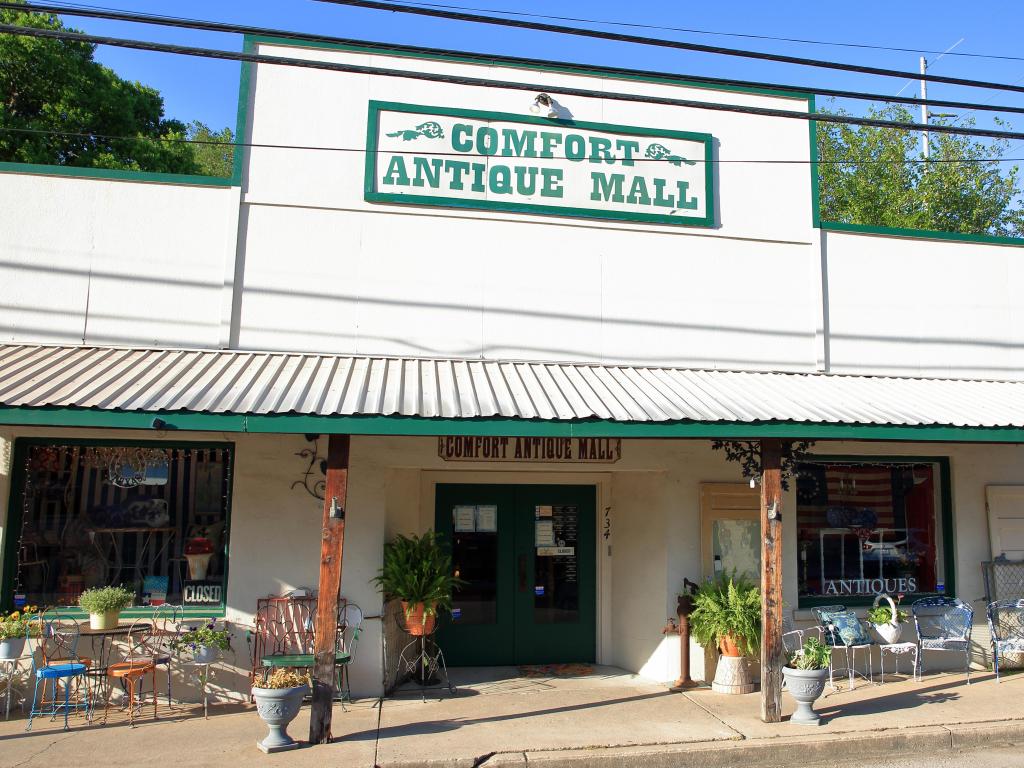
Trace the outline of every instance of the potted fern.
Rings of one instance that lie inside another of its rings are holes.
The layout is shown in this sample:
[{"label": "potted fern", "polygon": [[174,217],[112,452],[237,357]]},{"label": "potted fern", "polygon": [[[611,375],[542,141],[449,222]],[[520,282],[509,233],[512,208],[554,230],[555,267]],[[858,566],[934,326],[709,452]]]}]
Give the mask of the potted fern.
[{"label": "potted fern", "polygon": [[761,628],[761,597],[758,589],[751,581],[734,573],[723,574],[702,584],[693,599],[694,609],[690,616],[690,635],[705,648],[717,648],[722,654],[717,666],[712,688],[716,692],[734,694],[750,693],[757,688],[751,677],[744,657],[758,654],[760,650]]},{"label": "potted fern", "polygon": [[797,703],[796,710],[791,718],[791,722],[810,725],[819,725],[820,717],[813,709],[813,703],[823,692],[831,659],[831,649],[815,637],[808,637],[802,647],[793,654],[782,670],[786,687]]},{"label": "potted fern", "polygon": [[85,589],[79,597],[79,606],[89,614],[90,627],[95,630],[103,630],[115,628],[118,624],[121,612],[133,604],[135,597],[134,591],[122,586],[110,586],[106,587]]},{"label": "potted fern", "polygon": [[431,530],[420,536],[399,535],[393,540],[385,544],[382,568],[373,580],[381,589],[387,599],[397,599],[401,601],[406,620],[407,631],[414,636],[428,635],[433,631],[438,610],[451,608],[453,590],[466,583],[454,575],[450,556],[442,547],[438,535]]},{"label": "potted fern", "polygon": [[696,641],[706,648],[718,648],[724,656],[737,657],[758,654],[760,649],[761,625],[761,598],[757,586],[747,579],[734,573],[722,575],[701,585],[694,599],[694,609],[690,616],[690,631]]}]

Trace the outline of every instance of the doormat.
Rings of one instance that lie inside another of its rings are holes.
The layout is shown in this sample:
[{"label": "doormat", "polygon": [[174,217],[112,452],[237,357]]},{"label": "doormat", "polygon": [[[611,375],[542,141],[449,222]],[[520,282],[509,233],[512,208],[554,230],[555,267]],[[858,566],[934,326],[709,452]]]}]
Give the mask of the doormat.
[{"label": "doormat", "polygon": [[522,665],[518,667],[522,676],[529,678],[548,677],[573,677],[593,674],[593,665],[579,663],[564,663],[560,664],[532,665]]}]

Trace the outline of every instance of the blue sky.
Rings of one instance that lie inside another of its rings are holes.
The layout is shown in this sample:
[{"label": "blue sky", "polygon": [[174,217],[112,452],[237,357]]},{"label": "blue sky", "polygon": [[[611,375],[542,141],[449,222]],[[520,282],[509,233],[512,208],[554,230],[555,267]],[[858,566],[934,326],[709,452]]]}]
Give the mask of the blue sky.
[{"label": "blue sky", "polygon": [[[305,0],[174,0],[108,0],[104,7],[303,31],[354,38],[502,54],[822,87],[915,95],[919,84],[894,79],[539,33],[352,8]],[[1019,41],[1024,24],[1024,2],[991,0],[967,14],[963,3],[868,1],[857,3],[755,2],[683,3],[652,0],[615,3],[604,0],[438,0],[452,5],[679,27],[716,32],[752,34],[943,51],[962,39],[953,51],[1024,57]],[[214,128],[234,125],[240,64],[102,47],[97,57],[124,76],[156,87],[165,95],[167,115],[185,120],[199,119]],[[722,35],[649,30],[654,36],[916,71],[919,54],[749,39]],[[240,50],[241,36],[171,29],[68,16],[69,24],[93,33]],[[1024,62],[949,55],[929,66],[934,73],[1024,85]],[[1024,95],[929,83],[929,97],[1024,105]],[[992,125],[988,113],[977,113],[978,126]],[[1024,130],[1024,115],[1009,116],[1017,129]],[[1023,142],[1016,142],[1011,155],[1024,156]],[[864,108],[860,101],[843,105],[855,112]],[[595,28],[622,29],[592,23]]]}]

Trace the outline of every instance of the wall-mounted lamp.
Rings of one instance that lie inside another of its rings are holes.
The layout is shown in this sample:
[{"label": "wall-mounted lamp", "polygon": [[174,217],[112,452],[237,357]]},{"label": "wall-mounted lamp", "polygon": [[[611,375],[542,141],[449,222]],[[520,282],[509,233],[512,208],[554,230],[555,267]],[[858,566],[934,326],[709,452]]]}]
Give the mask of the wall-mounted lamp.
[{"label": "wall-mounted lamp", "polygon": [[535,97],[533,102],[529,108],[532,113],[537,114],[541,114],[548,118],[557,119],[560,115],[555,103],[553,99],[546,93],[540,93]]}]

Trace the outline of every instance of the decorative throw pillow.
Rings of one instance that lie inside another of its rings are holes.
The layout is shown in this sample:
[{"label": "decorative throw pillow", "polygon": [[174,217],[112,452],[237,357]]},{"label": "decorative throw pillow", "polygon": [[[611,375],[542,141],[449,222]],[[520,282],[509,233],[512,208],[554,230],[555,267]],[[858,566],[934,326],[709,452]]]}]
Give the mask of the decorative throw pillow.
[{"label": "decorative throw pillow", "polygon": [[827,619],[831,624],[833,635],[837,635],[842,644],[848,646],[866,645],[872,642],[853,610],[828,614]]}]

